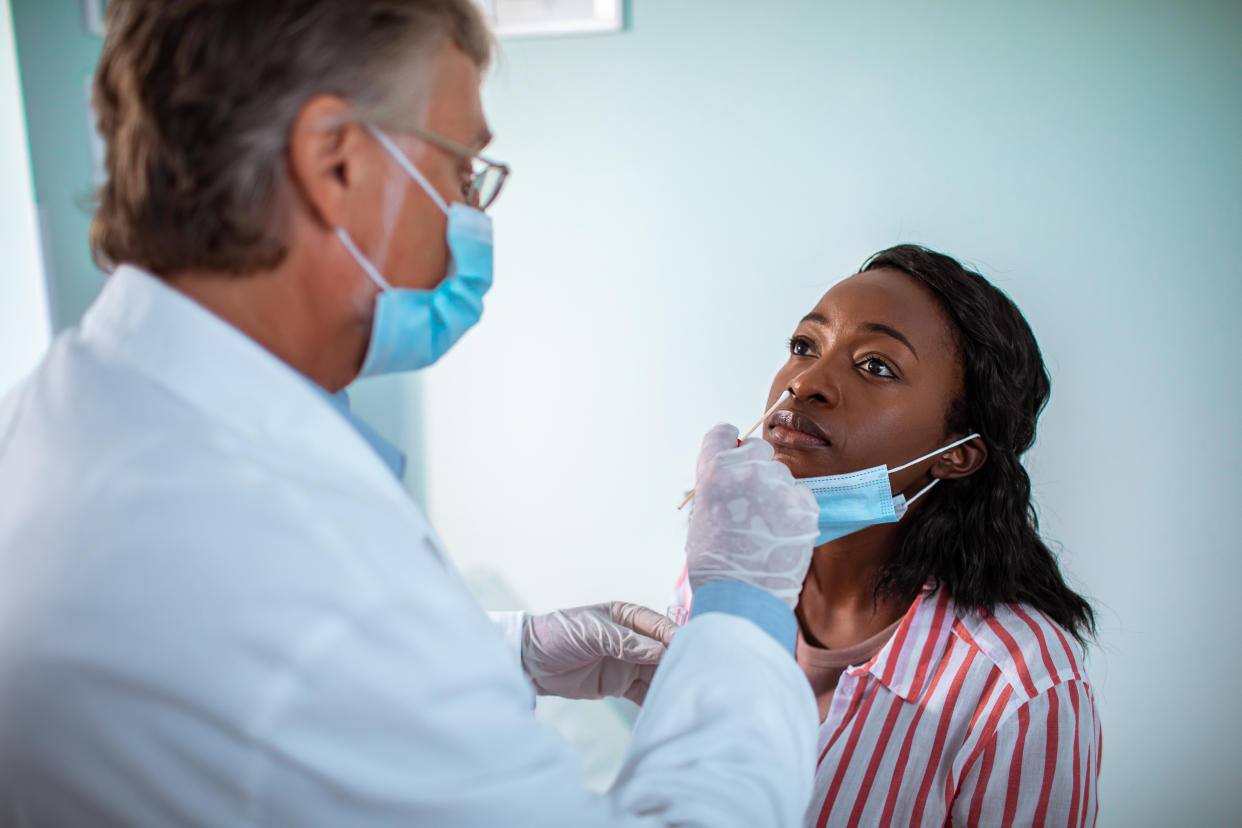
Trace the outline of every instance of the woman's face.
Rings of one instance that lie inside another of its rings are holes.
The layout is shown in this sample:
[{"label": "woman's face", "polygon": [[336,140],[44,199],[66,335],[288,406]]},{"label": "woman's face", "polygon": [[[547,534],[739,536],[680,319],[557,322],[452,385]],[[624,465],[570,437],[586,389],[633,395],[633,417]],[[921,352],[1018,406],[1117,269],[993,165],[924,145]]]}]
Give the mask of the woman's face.
[{"label": "woman's face", "polygon": [[[765,439],[775,447],[775,456],[798,478],[850,472],[881,464],[894,468],[966,435],[946,434],[946,414],[963,389],[962,369],[950,322],[933,292],[911,276],[893,269],[878,269],[854,275],[834,286],[796,327],[791,342],[789,359],[776,375],[768,399],[769,408],[786,388],[793,393],[765,422]],[[934,458],[892,476],[892,490],[909,496],[929,479],[927,472]]]}]

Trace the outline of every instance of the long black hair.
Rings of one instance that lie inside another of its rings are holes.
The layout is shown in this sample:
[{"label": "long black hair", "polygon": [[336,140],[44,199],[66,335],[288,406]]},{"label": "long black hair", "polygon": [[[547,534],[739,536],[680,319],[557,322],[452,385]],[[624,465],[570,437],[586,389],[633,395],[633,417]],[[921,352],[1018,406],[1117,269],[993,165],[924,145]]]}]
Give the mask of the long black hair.
[{"label": "long black hair", "polygon": [[1042,539],[1031,497],[1031,481],[1019,458],[1035,441],[1037,420],[1049,398],[1051,382],[1034,335],[1020,311],[1002,291],[952,258],[917,245],[901,245],[876,253],[863,266],[862,271],[884,268],[902,271],[930,288],[939,298],[953,325],[965,387],[948,412],[945,432],[950,435],[978,432],[988,448],[987,460],[972,476],[943,481],[926,496],[926,503],[913,514],[893,556],[879,574],[878,593],[913,597],[930,581],[944,588],[957,604],[985,613],[1002,604],[1021,602],[1043,612],[1082,643],[1096,631],[1091,605],[1065,583],[1055,556]]}]

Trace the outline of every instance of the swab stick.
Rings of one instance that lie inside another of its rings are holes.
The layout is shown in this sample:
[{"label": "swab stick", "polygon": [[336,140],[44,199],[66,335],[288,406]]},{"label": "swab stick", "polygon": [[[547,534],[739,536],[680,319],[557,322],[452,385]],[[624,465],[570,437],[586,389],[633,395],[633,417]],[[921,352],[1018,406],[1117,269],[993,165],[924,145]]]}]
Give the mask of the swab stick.
[{"label": "swab stick", "polygon": [[[761,417],[739,440],[739,445],[744,440],[750,437],[766,420],[786,398],[789,392],[785,390],[777,400]],[[677,508],[681,510],[692,500],[696,493],[696,489],[692,489],[686,496]]]}]

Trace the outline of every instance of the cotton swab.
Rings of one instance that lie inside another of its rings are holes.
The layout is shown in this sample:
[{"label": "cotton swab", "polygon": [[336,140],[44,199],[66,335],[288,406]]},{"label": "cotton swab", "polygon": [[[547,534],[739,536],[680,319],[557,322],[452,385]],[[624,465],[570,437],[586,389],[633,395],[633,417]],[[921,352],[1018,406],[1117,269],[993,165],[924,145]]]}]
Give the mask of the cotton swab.
[{"label": "cotton swab", "polygon": [[[738,443],[748,438],[756,431],[788,396],[790,392],[784,391],[777,400],[747,432],[741,436]],[[695,495],[697,489],[692,489],[686,496],[676,509],[681,510],[691,501]]]}]

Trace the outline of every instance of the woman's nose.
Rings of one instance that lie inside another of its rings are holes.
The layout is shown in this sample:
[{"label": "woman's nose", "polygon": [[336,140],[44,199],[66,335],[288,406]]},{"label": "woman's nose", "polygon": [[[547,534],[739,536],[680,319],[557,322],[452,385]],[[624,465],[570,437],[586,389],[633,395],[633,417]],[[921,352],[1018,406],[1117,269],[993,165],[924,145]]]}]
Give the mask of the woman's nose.
[{"label": "woman's nose", "polygon": [[794,397],[803,402],[811,401],[818,402],[834,407],[840,403],[840,389],[825,359],[819,359],[796,376],[789,384],[789,388]]}]

